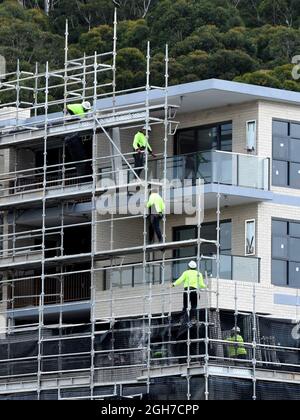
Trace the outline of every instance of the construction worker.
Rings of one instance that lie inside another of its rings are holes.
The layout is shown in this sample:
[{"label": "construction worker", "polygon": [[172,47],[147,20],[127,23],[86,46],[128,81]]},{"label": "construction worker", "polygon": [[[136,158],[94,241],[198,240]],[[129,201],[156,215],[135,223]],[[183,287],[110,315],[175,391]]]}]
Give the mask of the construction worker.
[{"label": "construction worker", "polygon": [[228,354],[229,358],[236,359],[246,359],[247,357],[247,351],[244,344],[244,340],[242,336],[241,335],[241,331],[239,327],[234,327],[231,332],[231,336],[226,340],[232,342],[233,344],[228,346]]},{"label": "construction worker", "polygon": [[[146,126],[142,128],[144,129],[137,132],[137,133],[134,138],[133,145],[134,152],[135,166],[135,172],[139,178],[143,170],[145,163],[145,151],[147,147],[149,153],[154,157],[156,157],[153,153],[152,149],[148,141],[146,136],[147,132],[147,127]],[[151,132],[151,126],[150,128],[149,126],[148,131]]]},{"label": "construction worker", "polygon": [[183,273],[179,279],[172,284],[172,287],[180,286],[183,282],[184,286],[183,303],[183,313],[186,313],[188,308],[188,300],[190,301],[191,309],[191,314],[192,318],[195,318],[197,310],[198,302],[198,289],[206,289],[206,287],[202,273],[197,270],[197,264],[195,261],[191,261],[188,265],[188,270]]},{"label": "construction worker", "polygon": [[160,228],[160,221],[163,217],[166,207],[164,201],[160,195],[155,190],[151,190],[150,193],[149,199],[147,204],[147,208],[150,209],[149,222],[149,239],[150,243],[154,243],[154,235],[155,233],[160,243],[164,242],[163,241],[163,237]]},{"label": "construction worker", "polygon": [[86,101],[85,101],[81,104],[71,104],[67,105],[67,111],[70,115],[75,116],[77,116],[81,118],[85,116],[87,112],[91,111],[92,107],[90,102]]}]

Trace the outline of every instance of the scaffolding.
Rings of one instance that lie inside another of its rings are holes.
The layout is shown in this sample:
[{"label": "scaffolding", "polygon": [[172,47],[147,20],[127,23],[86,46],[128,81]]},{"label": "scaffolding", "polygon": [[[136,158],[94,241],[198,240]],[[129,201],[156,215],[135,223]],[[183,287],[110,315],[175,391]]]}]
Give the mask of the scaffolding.
[{"label": "scaffolding", "polygon": [[[73,399],[141,398],[146,395],[157,398],[161,395],[175,399],[217,399],[218,386],[217,379],[232,380],[247,386],[247,397],[254,400],[262,396],[261,386],[266,382],[300,386],[299,359],[299,346],[291,346],[288,339],[263,336],[260,330],[271,322],[268,314],[261,314],[257,309],[257,295],[265,292],[255,276],[251,259],[243,259],[242,264],[249,264],[249,284],[231,278],[234,289],[230,310],[222,309],[220,232],[221,214],[221,192],[215,198],[216,240],[205,239],[201,236],[203,203],[197,185],[191,184],[192,196],[196,196],[196,239],[171,241],[168,232],[168,215],[163,217],[163,243],[148,244],[148,214],[145,204],[148,199],[148,185],[158,188],[166,203],[169,177],[169,139],[176,133],[178,105],[169,103],[169,52],[166,46],[165,59],[164,87],[151,86],[151,47],[147,44],[147,64],[145,86],[118,92],[116,83],[117,33],[117,11],[115,11],[113,45],[111,52],[69,60],[67,23],[66,28],[65,64],[62,70],[51,70],[48,63],[41,73],[38,64],[34,73],[23,72],[18,62],[16,73],[7,74],[0,88],[0,98],[10,98],[0,108],[4,122],[1,126],[0,146],[6,158],[3,172],[0,176],[1,247],[2,298],[0,308],[0,398]],[[169,288],[175,277],[191,259],[197,261],[198,271],[204,272],[207,288],[198,292],[199,306],[194,320],[189,306],[183,318],[181,312],[182,291]],[[161,129],[163,152],[159,159],[151,159],[146,147],[144,168],[135,168],[134,153],[122,150],[119,135],[145,126],[147,140],[151,129]],[[140,190],[141,211],[136,215],[111,214],[108,218],[99,217],[99,199],[109,192],[128,197]],[[247,357],[242,361],[228,356],[229,334],[232,326],[243,327]],[[79,160],[68,159],[65,138],[74,134],[85,137],[91,154]],[[129,238],[131,224],[139,224],[143,237],[129,248],[117,240],[120,223]],[[66,114],[67,105],[84,100],[93,102],[93,110],[80,120]],[[19,169],[25,148],[35,148],[40,154],[40,164]],[[51,144],[61,148],[60,162],[49,164]],[[88,240],[79,251],[71,245],[88,233]],[[203,255],[203,244],[215,247],[215,256]],[[193,253],[183,257],[176,256],[176,251],[193,248]],[[132,93],[133,102],[124,104],[119,98]],[[98,153],[105,141],[110,151],[109,155]],[[296,307],[293,328],[299,323],[298,304]],[[163,100],[153,100],[156,92],[163,92]],[[102,231],[106,233],[105,242],[99,240]],[[144,177],[139,174],[138,169],[143,169]],[[176,185],[172,190],[175,200]]]}]

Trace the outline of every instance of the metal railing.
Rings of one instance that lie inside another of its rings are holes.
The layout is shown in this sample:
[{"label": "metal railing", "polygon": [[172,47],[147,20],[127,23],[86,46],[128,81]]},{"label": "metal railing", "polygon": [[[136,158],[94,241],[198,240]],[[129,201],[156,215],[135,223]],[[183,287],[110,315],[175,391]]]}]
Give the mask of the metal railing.
[{"label": "metal railing", "polygon": [[[84,301],[90,299],[90,283],[91,277],[90,273],[86,272],[84,273],[79,273],[65,274],[61,276],[47,278],[45,282],[45,305],[62,304],[73,302]],[[8,309],[19,309],[29,307],[36,307],[40,305],[41,283],[39,278],[29,278],[26,280],[18,281],[8,286]]]},{"label": "metal railing", "polygon": [[[213,183],[265,190],[269,190],[269,159],[256,156],[217,151],[208,151],[195,154],[174,156],[167,159],[167,178],[170,182],[174,180],[190,180],[193,184],[198,178],[203,179],[206,184]],[[69,187],[91,182],[92,166],[92,160],[83,160],[81,161],[47,166],[46,181],[46,190]],[[39,167],[0,175],[1,193],[2,197],[34,192],[43,190],[43,168]],[[98,168],[97,181],[100,188],[101,183],[110,180],[119,184],[126,185],[133,181],[135,177],[133,170],[125,166],[121,169],[114,170],[110,167]],[[164,159],[149,160],[149,168],[148,179],[164,179]],[[127,154],[129,161],[132,161],[132,153]],[[97,162],[101,167],[101,161],[105,158],[98,158]],[[144,174],[140,175],[143,179]]]}]

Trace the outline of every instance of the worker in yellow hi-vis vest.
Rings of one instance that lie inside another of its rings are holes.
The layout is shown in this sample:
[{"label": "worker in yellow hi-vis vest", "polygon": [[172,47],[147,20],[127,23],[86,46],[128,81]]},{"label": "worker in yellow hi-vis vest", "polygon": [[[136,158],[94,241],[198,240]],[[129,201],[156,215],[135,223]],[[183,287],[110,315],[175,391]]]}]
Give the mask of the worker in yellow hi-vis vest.
[{"label": "worker in yellow hi-vis vest", "polygon": [[[135,166],[135,171],[138,177],[140,177],[145,165],[145,154],[146,148],[150,154],[154,157],[156,157],[153,153],[152,147],[150,145],[147,138],[147,128],[146,126],[142,128],[144,129],[137,132],[134,138],[133,145],[134,154]],[[148,132],[151,132],[151,128],[149,125],[148,130]]]},{"label": "worker in yellow hi-vis vest", "polygon": [[228,354],[229,358],[238,359],[246,359],[247,357],[247,350],[246,350],[243,337],[241,335],[241,331],[239,327],[234,327],[231,332],[231,336],[225,341],[229,341],[233,344],[228,345]]},{"label": "worker in yellow hi-vis vest", "polygon": [[152,243],[154,242],[154,235],[155,233],[160,243],[164,242],[163,241],[163,237],[160,228],[160,220],[162,219],[165,212],[166,208],[164,201],[160,195],[155,190],[151,190],[148,202],[146,207],[150,210],[149,221],[149,242]]},{"label": "worker in yellow hi-vis vest", "polygon": [[206,289],[206,287],[202,273],[198,271],[197,267],[197,263],[195,261],[191,261],[188,266],[189,269],[183,273],[179,279],[172,284],[172,287],[180,286],[182,284],[184,285],[183,304],[183,313],[186,313],[188,308],[188,301],[190,301],[191,309],[191,315],[193,319],[196,316],[198,304],[198,291],[201,289]]},{"label": "worker in yellow hi-vis vest", "polygon": [[77,116],[81,118],[85,116],[92,108],[91,103],[87,101],[85,101],[81,104],[71,104],[67,105],[67,111],[70,115],[75,116]]}]

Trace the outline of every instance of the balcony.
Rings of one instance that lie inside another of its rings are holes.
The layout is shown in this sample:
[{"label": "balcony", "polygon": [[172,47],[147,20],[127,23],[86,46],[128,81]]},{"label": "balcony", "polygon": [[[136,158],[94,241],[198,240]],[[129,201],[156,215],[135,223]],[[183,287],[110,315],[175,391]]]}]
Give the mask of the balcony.
[{"label": "balcony", "polygon": [[[178,180],[183,181],[188,180],[194,185],[197,179],[203,179],[205,184],[216,184],[229,187],[242,187],[263,192],[269,191],[270,181],[270,163],[268,158],[261,158],[256,156],[217,151],[208,151],[195,154],[175,156],[167,158],[166,176],[169,181]],[[22,204],[27,201],[40,201],[45,190],[46,197],[50,198],[81,195],[92,193],[92,181],[91,172],[92,160],[82,161],[47,166],[46,180],[43,175],[43,168],[34,168],[1,175],[0,182],[1,186],[0,205],[7,206]],[[103,158],[96,158],[99,167],[97,175],[97,188],[103,189],[102,184],[109,180],[125,186],[133,181],[133,172],[125,164],[122,169],[112,170],[112,161],[109,167],[103,167]],[[148,179],[163,179],[165,175],[164,166],[164,159],[149,160],[149,170]],[[132,161],[132,154],[126,154],[127,160]]]},{"label": "balcony", "polygon": [[92,180],[91,173],[91,160],[84,160],[82,161],[48,166],[45,179],[44,178],[43,167],[38,167],[9,173],[0,175],[0,185],[1,189],[0,196],[0,205],[9,206],[26,201],[40,201],[45,188],[45,195],[49,198],[68,195],[78,194],[83,194],[91,190],[91,184]]},{"label": "balcony", "polygon": [[[270,178],[269,174],[270,162],[268,158],[262,158],[257,156],[218,151],[208,151],[195,154],[176,156],[167,159],[167,179],[170,181],[174,179],[185,180],[190,180],[203,179],[205,184],[217,184],[263,190],[268,191],[270,186]],[[156,179],[160,179],[164,177],[164,160],[161,159],[150,162],[150,170],[152,178]]]},{"label": "balcony", "polygon": [[[86,272],[81,273],[74,273],[59,275],[54,275],[46,277],[45,282],[45,288],[44,305],[56,305],[74,302],[88,301],[90,298],[90,273]],[[14,283],[8,286],[8,309],[10,310],[39,307],[41,300],[41,281],[40,277],[31,277],[33,278],[21,279],[22,280],[15,279]]]},{"label": "balcony", "polygon": [[[260,283],[260,259],[255,257],[248,257],[228,255],[220,255],[220,278],[224,280],[239,281],[250,283]],[[143,269],[142,264],[134,264],[134,265],[117,269],[113,268],[107,270],[105,278],[106,290],[112,288],[135,287],[144,285],[143,276]],[[176,280],[187,268],[187,260],[180,261],[165,262],[165,273],[163,279],[163,271],[162,264],[154,261],[146,270],[146,283],[159,284],[163,282],[170,283]],[[216,259],[205,259],[205,256],[200,263],[200,269],[202,273],[206,273],[208,278],[217,278],[217,263]]]}]

